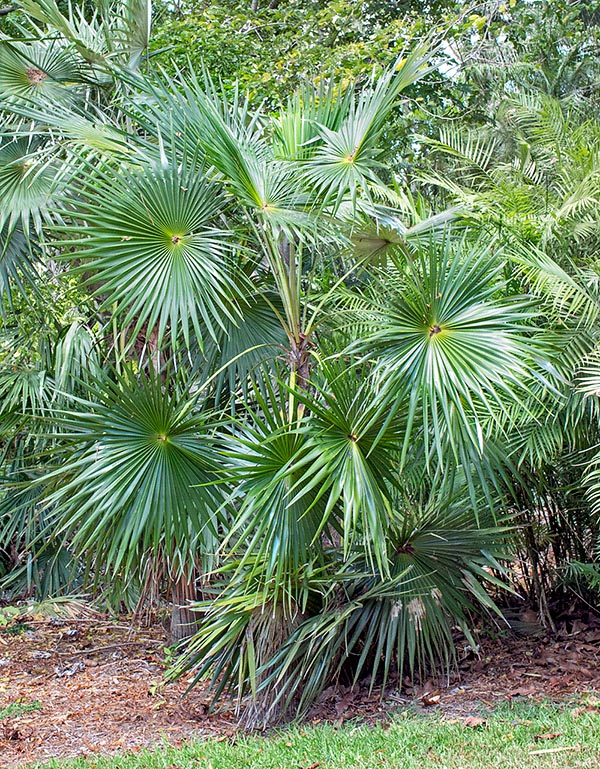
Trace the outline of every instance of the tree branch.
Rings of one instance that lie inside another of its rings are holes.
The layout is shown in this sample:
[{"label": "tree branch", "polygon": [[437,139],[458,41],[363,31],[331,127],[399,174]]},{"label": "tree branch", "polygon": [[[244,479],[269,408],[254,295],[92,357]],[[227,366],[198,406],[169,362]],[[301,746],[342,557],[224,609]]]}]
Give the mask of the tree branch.
[{"label": "tree branch", "polygon": [[16,10],[17,10],[17,6],[5,6],[7,7],[0,8],[0,17],[7,15],[12,12]]}]

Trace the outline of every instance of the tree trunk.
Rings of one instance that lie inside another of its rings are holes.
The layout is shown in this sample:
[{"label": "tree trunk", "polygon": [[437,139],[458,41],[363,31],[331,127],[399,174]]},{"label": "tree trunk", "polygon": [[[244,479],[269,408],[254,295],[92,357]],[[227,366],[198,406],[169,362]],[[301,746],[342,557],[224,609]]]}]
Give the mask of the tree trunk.
[{"label": "tree trunk", "polygon": [[[245,638],[255,645],[255,660],[256,670],[266,665],[306,617],[299,609],[291,615],[280,605],[270,603],[255,610],[250,620]],[[264,728],[279,721],[283,714],[282,703],[276,703],[280,689],[272,683],[268,689],[257,692],[256,696],[248,695],[243,702],[238,704],[239,724],[250,729]],[[273,671],[268,666],[263,674],[256,677],[255,684],[257,688]]]},{"label": "tree trunk", "polygon": [[184,573],[175,580],[172,587],[172,609],[170,631],[172,642],[177,642],[190,637],[195,632],[197,621],[195,613],[190,608],[190,602],[196,601],[196,579],[195,570],[193,570],[191,575]]},{"label": "tree trunk", "polygon": [[316,345],[304,334],[299,331],[297,340],[292,340],[289,353],[289,360],[290,366],[296,374],[296,386],[301,390],[308,391],[310,375],[311,350]]}]

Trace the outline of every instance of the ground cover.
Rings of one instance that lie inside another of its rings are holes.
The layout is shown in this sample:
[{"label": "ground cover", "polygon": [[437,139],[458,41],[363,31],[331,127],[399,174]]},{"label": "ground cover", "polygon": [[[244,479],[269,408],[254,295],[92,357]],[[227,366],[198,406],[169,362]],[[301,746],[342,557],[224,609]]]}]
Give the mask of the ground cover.
[{"label": "ground cover", "polygon": [[[306,726],[288,731],[273,741],[247,737],[237,730],[234,706],[227,701],[209,713],[207,692],[199,686],[184,699],[187,679],[165,686],[163,676],[170,654],[166,632],[159,624],[149,628],[132,627],[130,622],[87,613],[73,618],[23,617],[0,630],[0,767],[26,766],[55,757],[90,759],[72,766],[123,769],[146,767],[233,769],[240,766],[275,769],[417,766],[480,767],[597,767],[600,763],[600,627],[578,621],[563,623],[554,637],[509,635],[482,641],[478,654],[468,647],[459,647],[460,669],[450,679],[424,681],[414,687],[393,685],[384,693],[340,686],[325,691]],[[115,764],[101,762],[98,757],[119,754]],[[153,759],[144,751],[157,746],[164,747]],[[358,723],[375,728],[366,731]],[[190,744],[207,738],[207,743]]]},{"label": "ground cover", "polygon": [[595,703],[570,709],[555,705],[512,704],[482,717],[473,716],[469,722],[407,711],[394,717],[389,723],[372,726],[349,724],[340,727],[330,724],[284,730],[275,736],[242,737],[232,742],[208,740],[176,748],[170,747],[154,752],[149,751],[106,759],[79,759],[72,762],[52,761],[49,767],[65,769],[224,769],[367,769],[438,767],[480,769],[527,769],[537,767],[596,769],[600,761],[600,711]]}]

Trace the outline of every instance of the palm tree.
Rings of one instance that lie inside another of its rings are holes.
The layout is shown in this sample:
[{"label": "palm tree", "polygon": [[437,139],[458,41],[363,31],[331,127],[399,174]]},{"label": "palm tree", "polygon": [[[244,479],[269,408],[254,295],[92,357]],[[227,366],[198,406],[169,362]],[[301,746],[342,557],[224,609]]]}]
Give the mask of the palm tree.
[{"label": "palm tree", "polygon": [[[68,544],[86,563],[89,578],[124,589],[162,572],[176,585],[175,604],[193,596],[195,569],[214,572],[198,610],[198,630],[182,663],[212,674],[217,693],[229,686],[242,700],[250,693],[246,722],[263,723],[292,709],[303,712],[336,676],[412,671],[452,660],[452,626],[468,631],[471,610],[494,610],[482,584],[497,581],[510,548],[501,503],[511,457],[504,457],[508,427],[518,422],[518,406],[531,395],[537,371],[529,299],[515,296],[503,275],[507,260],[497,242],[442,228],[453,216],[422,217],[408,194],[392,187],[381,135],[403,91],[427,71],[431,52],[422,44],[359,88],[332,84],[297,94],[275,117],[253,110],[238,93],[227,99],[207,77],[139,74],[138,26],[129,24],[135,5],[118,4],[110,38],[90,43],[86,32],[108,16],[62,15],[52,3],[27,1],[27,11],[54,31],[48,38],[38,30],[43,51],[57,44],[82,76],[59,77],[43,59],[35,59],[40,74],[22,91],[15,87],[32,56],[13,41],[4,43],[20,62],[0,105],[22,135],[2,138],[9,193],[7,281],[17,287],[22,274],[35,279],[32,255],[73,265],[69,275],[84,276],[104,339],[101,370],[80,387],[51,387],[62,399],[52,414],[54,441],[38,486],[40,503],[49,518],[44,533]],[[18,161],[10,160],[15,141],[25,142]],[[20,247],[19,233],[27,233],[32,252]],[[293,694],[298,680],[308,681],[303,696]],[[31,150],[33,133],[40,134],[40,149]]]}]

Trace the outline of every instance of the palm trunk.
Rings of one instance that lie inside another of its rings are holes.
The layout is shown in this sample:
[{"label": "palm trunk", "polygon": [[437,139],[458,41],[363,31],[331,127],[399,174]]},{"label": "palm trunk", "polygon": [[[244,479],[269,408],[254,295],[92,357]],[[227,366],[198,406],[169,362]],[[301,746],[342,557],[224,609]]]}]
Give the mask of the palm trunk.
[{"label": "palm trunk", "polygon": [[314,343],[305,335],[299,331],[297,339],[292,340],[290,347],[289,356],[290,367],[295,374],[295,383],[297,388],[301,390],[307,391],[310,378],[310,351],[314,347]]},{"label": "palm trunk", "polygon": [[[280,604],[269,604],[258,609],[252,615],[247,632],[247,641],[254,646],[254,663],[257,670],[262,668],[263,672],[257,676],[254,684],[258,689],[271,672],[268,664],[273,656],[289,638],[305,617],[298,607],[294,612]],[[272,684],[254,695],[248,695],[239,705],[240,724],[249,729],[263,728],[280,720],[284,714],[284,703],[278,700],[279,690],[276,685]],[[288,360],[293,383],[297,389],[305,392],[309,390],[311,367],[311,350],[314,346],[310,338],[297,329],[295,335],[290,341]],[[297,404],[295,414],[289,418],[298,418],[304,407]]]},{"label": "palm trunk", "polygon": [[196,579],[195,570],[190,574],[184,573],[175,580],[172,586],[172,609],[170,631],[172,642],[177,642],[190,637],[194,634],[197,622],[195,614],[190,607],[190,603],[196,601]]},{"label": "palm trunk", "polygon": [[[269,604],[254,611],[247,630],[247,638],[255,647],[255,663],[257,669],[268,664],[274,654],[306,617],[299,609],[290,616],[281,605]],[[276,701],[280,692],[276,685],[271,685],[269,689],[259,692],[256,696],[248,695],[244,702],[238,704],[240,718],[239,723],[246,728],[251,729],[264,728],[281,720],[284,713],[283,703]],[[267,667],[261,676],[257,676],[255,684],[258,688],[267,676],[273,671]]]}]

